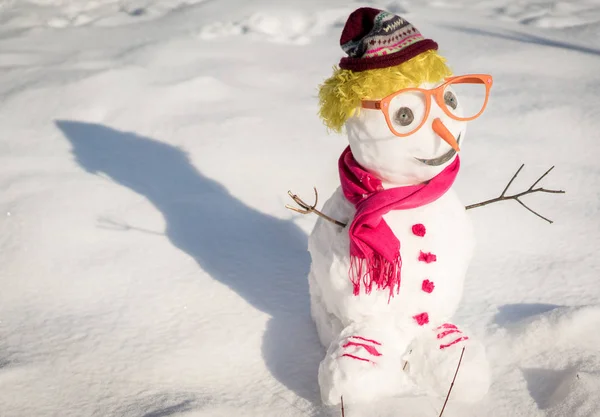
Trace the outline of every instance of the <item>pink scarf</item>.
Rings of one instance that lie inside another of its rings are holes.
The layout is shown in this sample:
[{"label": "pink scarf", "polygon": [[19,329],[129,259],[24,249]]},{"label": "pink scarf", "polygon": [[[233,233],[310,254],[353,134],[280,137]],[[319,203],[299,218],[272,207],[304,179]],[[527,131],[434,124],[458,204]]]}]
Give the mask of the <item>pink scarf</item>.
[{"label": "pink scarf", "polygon": [[400,210],[416,208],[430,203],[438,199],[452,186],[460,167],[460,162],[458,157],[440,173],[425,183],[383,190],[382,181],[368,172],[357,163],[348,146],[339,159],[339,171],[342,189],[345,196],[356,208],[356,214],[349,228],[351,264],[349,274],[354,287],[354,295],[359,295],[362,281],[366,294],[370,293],[374,284],[380,289],[389,289],[391,298],[394,294],[394,288],[399,293],[402,261],[400,255],[400,242],[382,216],[392,210]]}]

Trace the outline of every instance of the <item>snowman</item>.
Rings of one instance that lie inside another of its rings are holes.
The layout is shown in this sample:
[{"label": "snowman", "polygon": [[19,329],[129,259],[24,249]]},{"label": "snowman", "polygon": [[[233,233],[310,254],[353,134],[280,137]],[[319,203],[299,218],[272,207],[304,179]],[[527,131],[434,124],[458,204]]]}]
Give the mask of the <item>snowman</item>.
[{"label": "snowman", "polygon": [[312,316],[327,353],[319,368],[318,377],[323,403],[330,404],[368,402],[389,396],[422,394],[442,397],[446,395],[460,358],[460,372],[452,391],[453,400],[478,401],[487,393],[490,383],[490,372],[484,348],[462,325],[451,320],[461,301],[465,276],[474,246],[473,231],[465,210],[452,187],[460,168],[459,150],[464,145],[466,124],[481,115],[486,106],[493,78],[486,74],[452,75],[433,40],[424,38],[416,28],[400,16],[372,8],[359,8],[348,17],[339,42],[347,55],[320,89],[320,115],[331,130],[340,131],[344,125],[350,143],[339,159],[340,186],[322,208],[330,219],[319,218],[308,241],[312,262],[309,277]]}]

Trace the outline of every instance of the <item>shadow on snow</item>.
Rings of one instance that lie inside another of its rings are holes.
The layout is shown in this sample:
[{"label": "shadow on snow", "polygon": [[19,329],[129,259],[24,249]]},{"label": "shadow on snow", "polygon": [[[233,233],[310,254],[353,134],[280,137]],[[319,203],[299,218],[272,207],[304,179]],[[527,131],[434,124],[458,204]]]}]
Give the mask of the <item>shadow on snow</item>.
[{"label": "shadow on snow", "polygon": [[176,147],[145,137],[96,124],[71,121],[57,121],[56,125],[70,142],[77,162],[89,173],[104,173],[114,181],[147,198],[162,214],[166,222],[166,235],[173,245],[192,256],[205,271],[237,293],[253,306],[272,317],[264,334],[262,352],[268,369],[278,380],[298,395],[314,402],[318,400],[317,368],[323,353],[310,317],[307,277],[310,261],[307,249],[307,235],[290,221],[283,220],[261,213],[232,196],[223,185],[205,176],[194,167],[185,152]]},{"label": "shadow on snow", "polygon": [[443,25],[443,27],[453,30],[470,34],[493,37],[522,42],[570,50],[592,55],[600,56],[600,49],[594,48],[546,38],[516,31],[505,31],[501,32],[482,29],[478,28],[474,28],[452,25]]}]

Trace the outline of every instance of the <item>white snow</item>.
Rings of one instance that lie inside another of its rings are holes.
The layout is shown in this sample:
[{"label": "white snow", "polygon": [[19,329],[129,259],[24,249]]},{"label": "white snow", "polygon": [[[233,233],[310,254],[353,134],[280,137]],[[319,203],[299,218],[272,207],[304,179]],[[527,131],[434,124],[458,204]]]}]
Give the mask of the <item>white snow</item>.
[{"label": "white snow", "polygon": [[[316,90],[343,54],[337,42],[347,14],[366,3],[337,0],[272,2],[264,0],[162,1],[0,0],[0,416],[339,416],[339,409],[321,406],[316,372],[324,353],[309,313],[307,236],[317,219],[295,215],[284,209],[287,189],[309,199],[315,184],[324,197],[338,186],[336,160],[347,143],[344,136],[328,135],[317,117]],[[488,109],[469,129],[456,190],[466,204],[496,197],[522,162],[526,167],[510,189],[523,191],[552,164],[557,167],[543,182],[545,187],[567,189],[567,195],[532,195],[523,200],[556,223],[549,225],[511,201],[469,211],[478,240],[457,318],[485,344],[492,367],[492,388],[481,404],[464,406],[450,400],[444,416],[600,416],[599,287],[600,208],[598,156],[600,152],[600,6],[596,0],[484,0],[436,1],[406,0],[367,3],[406,16],[421,32],[437,41],[455,73],[492,73],[495,81]],[[346,410],[346,416],[437,416],[442,405],[436,399],[400,398]]]}]

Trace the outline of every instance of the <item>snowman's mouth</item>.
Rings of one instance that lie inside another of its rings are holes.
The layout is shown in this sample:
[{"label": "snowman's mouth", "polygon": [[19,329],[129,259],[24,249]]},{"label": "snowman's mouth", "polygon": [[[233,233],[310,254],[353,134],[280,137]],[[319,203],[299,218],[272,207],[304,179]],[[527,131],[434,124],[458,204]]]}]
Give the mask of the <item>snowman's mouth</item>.
[{"label": "snowman's mouth", "polygon": [[[414,158],[421,162],[427,165],[432,166],[438,166],[443,164],[447,162],[457,153],[454,149],[451,149],[439,157],[431,159],[428,159]],[[460,144],[461,137],[460,133],[457,139],[457,143]]]}]

